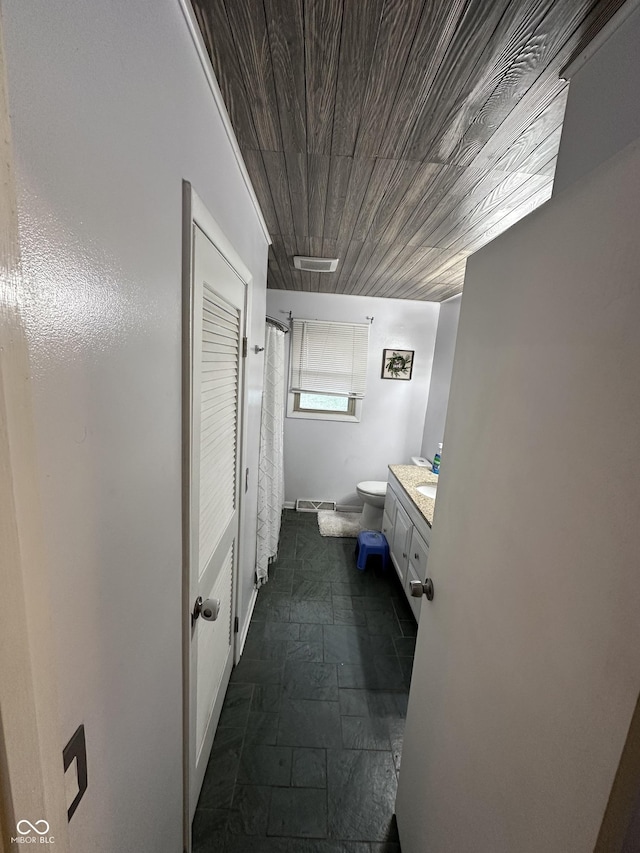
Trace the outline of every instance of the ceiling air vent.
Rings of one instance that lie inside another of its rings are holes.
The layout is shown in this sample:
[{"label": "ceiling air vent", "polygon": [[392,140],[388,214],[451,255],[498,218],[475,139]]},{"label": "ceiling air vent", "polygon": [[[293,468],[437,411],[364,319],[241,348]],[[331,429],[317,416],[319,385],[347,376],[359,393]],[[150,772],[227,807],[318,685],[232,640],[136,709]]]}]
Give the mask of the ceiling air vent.
[{"label": "ceiling air vent", "polygon": [[326,273],[336,271],[339,259],[311,257],[294,256],[294,267],[300,270],[314,272],[322,272]]}]

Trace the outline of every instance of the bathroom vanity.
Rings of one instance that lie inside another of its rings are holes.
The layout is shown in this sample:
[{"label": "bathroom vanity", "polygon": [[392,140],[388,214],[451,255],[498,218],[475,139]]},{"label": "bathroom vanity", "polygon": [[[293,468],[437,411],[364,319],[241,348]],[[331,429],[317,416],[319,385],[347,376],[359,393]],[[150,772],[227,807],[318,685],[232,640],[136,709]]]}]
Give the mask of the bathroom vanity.
[{"label": "bathroom vanity", "polygon": [[390,465],[388,483],[384,509],[382,530],[389,544],[391,559],[415,617],[419,621],[423,598],[412,597],[410,593],[410,581],[424,581],[427,576],[427,566],[435,500],[435,488],[439,479],[428,468],[412,465]]}]

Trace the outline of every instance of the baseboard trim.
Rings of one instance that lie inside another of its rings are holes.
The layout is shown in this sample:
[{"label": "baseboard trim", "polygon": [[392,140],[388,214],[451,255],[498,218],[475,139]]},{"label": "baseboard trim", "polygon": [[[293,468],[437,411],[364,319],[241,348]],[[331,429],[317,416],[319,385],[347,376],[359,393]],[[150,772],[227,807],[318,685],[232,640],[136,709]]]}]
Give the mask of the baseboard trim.
[{"label": "baseboard trim", "polygon": [[253,588],[246,618],[240,634],[236,648],[235,663],[238,663],[243,651],[255,606],[257,601],[258,593],[258,588]]},{"label": "baseboard trim", "polygon": [[[347,505],[337,504],[336,511],[343,512],[362,512],[364,506],[360,505]],[[284,509],[291,509],[295,510],[296,502],[286,501],[284,504]]]}]

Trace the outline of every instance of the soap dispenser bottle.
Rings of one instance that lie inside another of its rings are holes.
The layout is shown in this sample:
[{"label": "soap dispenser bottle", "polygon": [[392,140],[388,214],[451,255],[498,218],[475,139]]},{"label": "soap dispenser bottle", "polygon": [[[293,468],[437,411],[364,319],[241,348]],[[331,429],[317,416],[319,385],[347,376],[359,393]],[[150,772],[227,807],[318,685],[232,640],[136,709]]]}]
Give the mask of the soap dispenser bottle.
[{"label": "soap dispenser bottle", "polygon": [[441,457],[443,447],[443,443],[439,443],[437,452],[434,456],[432,467],[432,472],[435,474],[439,474],[440,471]]}]

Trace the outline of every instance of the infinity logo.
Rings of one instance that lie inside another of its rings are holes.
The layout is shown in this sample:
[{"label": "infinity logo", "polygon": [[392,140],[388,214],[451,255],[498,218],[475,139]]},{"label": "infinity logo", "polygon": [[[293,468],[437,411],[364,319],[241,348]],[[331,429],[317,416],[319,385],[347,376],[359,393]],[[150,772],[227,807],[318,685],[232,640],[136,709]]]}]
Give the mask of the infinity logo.
[{"label": "infinity logo", "polygon": [[[50,826],[46,820],[42,820],[38,821],[34,824],[27,820],[23,819],[18,822],[16,828],[17,832],[22,835],[26,835],[30,832],[34,832],[40,835],[45,835],[49,832]],[[39,829],[38,827],[44,827],[43,829]]]}]

